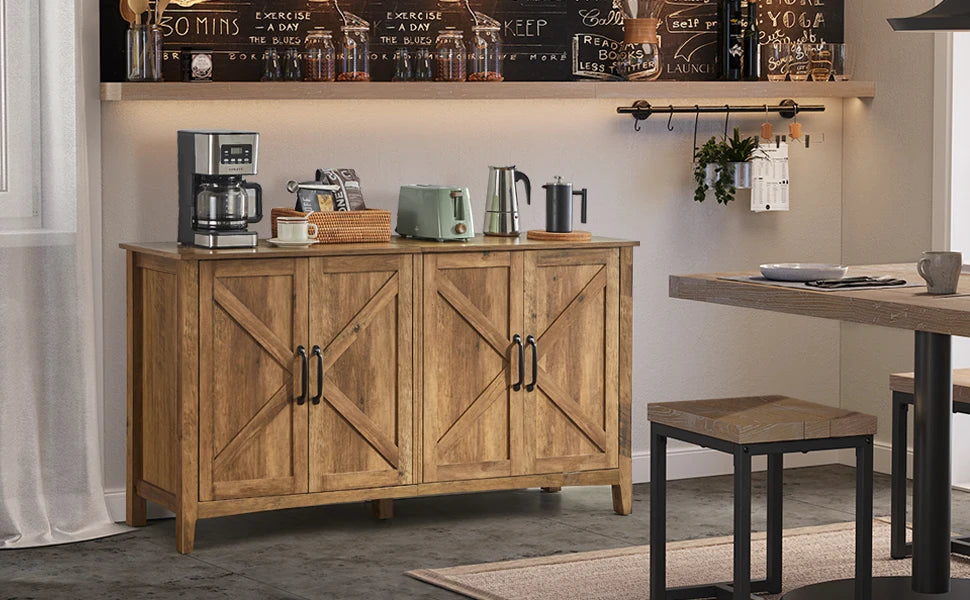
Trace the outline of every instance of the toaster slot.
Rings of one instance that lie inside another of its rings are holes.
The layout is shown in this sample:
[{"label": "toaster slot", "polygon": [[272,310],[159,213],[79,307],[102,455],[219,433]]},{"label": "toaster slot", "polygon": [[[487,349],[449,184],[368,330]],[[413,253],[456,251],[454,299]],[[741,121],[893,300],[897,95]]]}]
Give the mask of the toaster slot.
[{"label": "toaster slot", "polygon": [[460,222],[466,220],[464,213],[464,203],[463,192],[458,190],[450,192],[453,203],[454,220]]}]

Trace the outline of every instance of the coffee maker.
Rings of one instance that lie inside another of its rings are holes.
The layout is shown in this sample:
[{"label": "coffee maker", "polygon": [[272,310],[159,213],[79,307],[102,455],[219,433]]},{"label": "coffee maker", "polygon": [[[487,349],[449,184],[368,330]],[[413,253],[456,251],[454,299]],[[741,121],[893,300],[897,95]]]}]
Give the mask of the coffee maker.
[{"label": "coffee maker", "polygon": [[179,210],[178,243],[211,248],[238,248],[255,247],[257,243],[257,232],[247,230],[248,224],[262,220],[262,191],[259,185],[245,181],[244,176],[256,174],[259,134],[254,132],[216,131],[178,131]]}]

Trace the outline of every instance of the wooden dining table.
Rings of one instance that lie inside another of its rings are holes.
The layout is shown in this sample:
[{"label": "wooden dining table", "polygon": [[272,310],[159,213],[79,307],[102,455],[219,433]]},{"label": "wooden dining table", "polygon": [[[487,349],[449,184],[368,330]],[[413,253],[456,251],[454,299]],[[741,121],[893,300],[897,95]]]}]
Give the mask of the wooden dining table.
[{"label": "wooden dining table", "polygon": [[[915,331],[914,365],[915,377],[913,550],[911,577],[875,577],[872,583],[872,600],[970,599],[970,579],[955,579],[950,577],[952,368],[951,361],[951,335],[970,337],[970,276],[962,275],[956,294],[929,295],[924,285],[913,287],[854,288],[823,291],[808,286],[784,287],[766,282],[738,281],[743,276],[754,277],[760,274],[752,272],[669,276],[669,296],[675,298]],[[856,600],[854,579],[819,583],[788,592],[782,600]],[[914,263],[850,267],[847,276],[889,276],[911,282],[921,282]]]}]

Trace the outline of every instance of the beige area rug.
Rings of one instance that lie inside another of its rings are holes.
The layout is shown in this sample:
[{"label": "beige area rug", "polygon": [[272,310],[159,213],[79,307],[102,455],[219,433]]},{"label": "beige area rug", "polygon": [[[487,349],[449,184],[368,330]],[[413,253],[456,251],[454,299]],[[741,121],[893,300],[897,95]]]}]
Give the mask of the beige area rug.
[{"label": "beige area rug", "polygon": [[[642,600],[649,597],[649,546],[633,547],[456,567],[409,571],[407,575],[434,585],[480,600]],[[784,540],[784,593],[813,583],[854,577],[854,523],[786,530]],[[667,587],[703,584],[731,580],[733,552],[730,537],[670,543],[667,548]],[[878,519],[874,523],[874,576],[906,576],[911,574],[911,560],[893,560],[889,558],[890,528],[887,522]],[[761,580],[765,575],[766,538],[763,532],[752,536],[752,577]],[[970,561],[955,555],[952,560],[953,577],[970,577]],[[781,597],[773,595],[765,598],[774,599]]]}]

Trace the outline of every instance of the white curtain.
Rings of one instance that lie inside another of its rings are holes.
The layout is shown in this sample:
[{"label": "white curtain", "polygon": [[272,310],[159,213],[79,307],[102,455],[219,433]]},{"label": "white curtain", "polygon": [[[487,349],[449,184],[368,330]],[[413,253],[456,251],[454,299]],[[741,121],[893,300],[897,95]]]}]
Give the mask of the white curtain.
[{"label": "white curtain", "polygon": [[[97,46],[79,38],[92,34],[82,24],[96,22],[97,3],[85,1],[39,0],[41,34],[50,26],[60,35],[41,35],[42,119],[41,134],[41,198],[43,221],[40,231],[0,232],[0,548],[17,548],[72,542],[118,533],[128,529],[111,522],[103,497],[101,423],[96,332],[99,300],[94,289],[100,267],[94,249],[100,230],[98,207],[99,191],[91,189],[90,135],[98,135],[96,118],[92,128],[88,114],[100,108],[96,104],[97,69],[92,76],[90,48]],[[14,152],[22,140],[7,140]],[[74,40],[63,31],[79,32]]]}]

